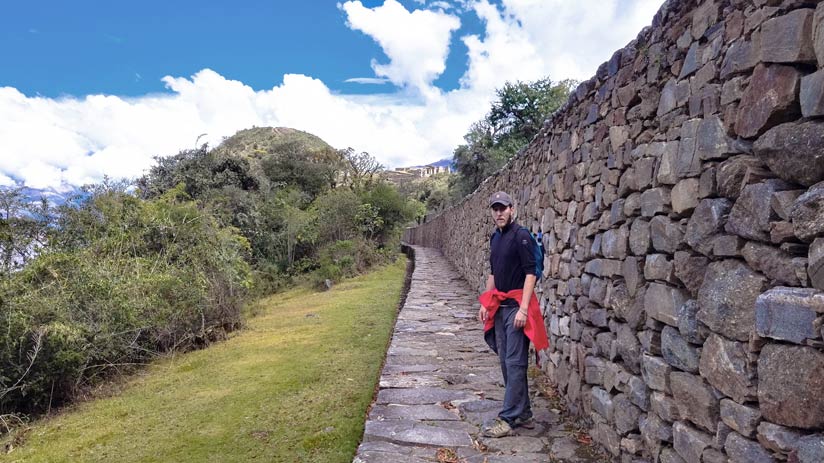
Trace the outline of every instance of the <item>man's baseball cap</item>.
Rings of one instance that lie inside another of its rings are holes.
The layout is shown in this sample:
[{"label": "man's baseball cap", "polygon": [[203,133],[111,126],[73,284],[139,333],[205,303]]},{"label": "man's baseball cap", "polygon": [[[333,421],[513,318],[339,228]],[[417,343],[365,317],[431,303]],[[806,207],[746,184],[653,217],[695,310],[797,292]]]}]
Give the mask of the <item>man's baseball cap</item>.
[{"label": "man's baseball cap", "polygon": [[490,196],[489,201],[490,208],[496,204],[500,204],[504,206],[512,206],[512,199],[506,192],[500,191]]}]

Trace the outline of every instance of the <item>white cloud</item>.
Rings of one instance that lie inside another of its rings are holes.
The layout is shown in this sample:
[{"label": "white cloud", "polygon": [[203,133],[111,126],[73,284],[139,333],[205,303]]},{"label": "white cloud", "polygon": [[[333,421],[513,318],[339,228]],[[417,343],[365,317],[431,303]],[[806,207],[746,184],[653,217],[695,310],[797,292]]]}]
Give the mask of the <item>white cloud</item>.
[{"label": "white cloud", "polygon": [[599,65],[610,58],[614,52],[636,37],[643,27],[647,26],[663,2],[659,0],[600,0],[596,9],[588,2],[579,2],[564,0],[505,0],[506,12],[517,18],[532,44],[539,48],[546,59],[547,71],[554,79],[571,78],[582,80],[592,77]]},{"label": "white cloud", "polygon": [[389,83],[389,79],[383,78],[376,78],[360,77],[355,78],[349,78],[344,81],[348,83],[369,84],[375,84],[379,85]]},{"label": "white cloud", "polygon": [[660,0],[603,0],[596,9],[587,3],[562,0],[503,0],[502,6],[494,6],[486,0],[460,3],[467,13],[480,17],[485,33],[460,37],[468,47],[466,72],[458,89],[443,93],[431,84],[444,70],[450,37],[460,24],[456,16],[420,9],[409,11],[394,0],[386,0],[382,6],[369,9],[354,0],[341,5],[351,27],[369,35],[382,47],[390,62],[375,65],[376,76],[349,79],[359,83],[376,83],[388,80],[402,88],[397,93],[372,95],[344,95],[333,92],[325,83],[308,75],[286,74],[280,84],[261,92],[206,68],[190,77],[165,77],[163,81],[172,93],[131,98],[102,95],[73,98],[28,97],[12,87],[0,87],[0,185],[14,184],[17,179],[32,187],[62,189],[100,180],[103,175],[137,177],[153,163],[152,156],[176,154],[180,149],[193,148],[200,133],[213,146],[240,129],[255,126],[287,126],[314,133],[336,147],[368,151],[386,166],[420,165],[450,156],[471,123],[484,116],[495,90],[508,80],[532,80],[548,75],[554,80],[591,77],[598,65],[631,40],[651,20]]},{"label": "white cloud", "polygon": [[0,173],[0,186],[15,186],[16,182],[11,178],[7,176]]},{"label": "white cloud", "polygon": [[378,77],[385,77],[398,86],[412,88],[430,96],[436,90],[430,85],[445,69],[451,33],[460,27],[460,20],[456,17],[443,12],[419,9],[410,12],[396,0],[385,0],[383,5],[373,8],[366,8],[359,0],[346,2],[339,7],[347,14],[347,25],[354,30],[358,30],[370,36],[379,44],[391,62],[387,64],[379,64],[376,60],[372,59],[372,67]]}]

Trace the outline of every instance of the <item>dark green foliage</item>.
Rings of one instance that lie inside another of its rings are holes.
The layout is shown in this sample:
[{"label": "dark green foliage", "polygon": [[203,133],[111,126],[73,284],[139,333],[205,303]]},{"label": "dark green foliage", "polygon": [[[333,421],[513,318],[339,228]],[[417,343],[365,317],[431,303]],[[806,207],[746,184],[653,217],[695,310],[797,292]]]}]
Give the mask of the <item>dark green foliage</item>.
[{"label": "dark green foliage", "polygon": [[261,162],[263,170],[266,176],[273,185],[283,185],[292,187],[304,193],[310,201],[327,190],[335,186],[340,160],[339,154],[331,149],[315,152],[302,151],[302,146],[296,142],[280,145],[279,151],[263,158]]},{"label": "dark green foliage", "polygon": [[0,189],[0,278],[4,278],[21,267],[36,254],[36,250],[44,244],[46,231],[52,212],[45,200],[35,204],[28,203],[25,199],[20,188]]},{"label": "dark green foliage", "polygon": [[250,283],[250,269],[245,259],[248,255],[248,242],[231,228],[221,228],[213,217],[196,206],[180,189],[173,189],[155,200],[145,201],[118,190],[97,191],[77,207],[63,207],[59,227],[50,232],[53,238],[37,258],[2,282],[0,297],[0,413],[16,411],[36,412],[61,404],[83,388],[126,366],[142,363],[159,353],[172,349],[186,349],[203,344],[240,324],[240,306]]},{"label": "dark green foliage", "polygon": [[533,138],[539,132],[544,120],[562,105],[567,99],[576,82],[569,80],[553,83],[548,77],[532,82],[508,82],[496,92],[497,99],[493,103],[486,117],[472,125],[468,133],[464,136],[465,144],[459,145],[452,154],[457,173],[450,182],[450,194],[454,202],[472,192],[486,178],[499,169]]},{"label": "dark green foliage", "polygon": [[[401,228],[421,214],[421,202],[405,199],[393,186],[377,181],[378,162],[368,154],[347,150],[337,151],[315,144],[309,134],[285,129],[255,129],[242,132],[254,138],[232,137],[215,150],[204,147],[161,159],[135,185],[105,179],[54,212],[43,206],[23,204],[19,192],[0,190],[0,206],[9,211],[0,217],[0,327],[0,414],[43,411],[71,400],[78,392],[121,369],[146,362],[162,352],[199,347],[240,324],[244,298],[280,290],[300,280],[318,285],[360,273],[394,255]],[[291,142],[261,143],[278,139],[277,135],[289,135]]]},{"label": "dark green foliage", "polygon": [[[367,235],[382,244],[386,244],[400,233],[400,228],[416,218],[418,211],[416,204],[405,199],[394,186],[385,182],[379,182],[362,194],[361,200],[363,204],[368,204],[372,210],[360,209],[360,215],[356,214],[360,221],[358,224],[362,231],[367,231]],[[373,219],[377,217],[381,218],[379,222]]]}]

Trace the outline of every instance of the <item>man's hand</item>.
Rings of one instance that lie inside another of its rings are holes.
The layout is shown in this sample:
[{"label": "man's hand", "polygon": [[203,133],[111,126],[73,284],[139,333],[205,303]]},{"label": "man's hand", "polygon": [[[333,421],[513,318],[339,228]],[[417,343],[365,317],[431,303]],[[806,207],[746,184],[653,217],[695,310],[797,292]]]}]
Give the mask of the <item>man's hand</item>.
[{"label": "man's hand", "polygon": [[515,328],[520,329],[524,328],[526,324],[527,316],[527,309],[519,308],[514,320],[514,324]]},{"label": "man's hand", "polygon": [[482,305],[481,304],[478,314],[478,318],[480,322],[485,323],[488,317],[488,310]]}]

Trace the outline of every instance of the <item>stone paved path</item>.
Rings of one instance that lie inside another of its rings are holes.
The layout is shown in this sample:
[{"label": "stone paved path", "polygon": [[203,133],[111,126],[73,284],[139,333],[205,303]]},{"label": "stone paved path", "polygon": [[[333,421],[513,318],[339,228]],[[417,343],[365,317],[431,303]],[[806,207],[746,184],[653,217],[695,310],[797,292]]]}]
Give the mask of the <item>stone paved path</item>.
[{"label": "stone paved path", "polygon": [[536,387],[530,387],[536,424],[534,429],[517,428],[512,436],[496,439],[480,438],[480,428],[494,419],[501,407],[503,384],[497,357],[483,342],[482,326],[475,318],[478,306],[476,293],[458,275],[436,249],[415,247],[415,269],[406,302],[399,315],[380,380],[379,392],[366,421],[364,436],[354,461],[360,463],[432,462],[441,460],[474,463],[582,462],[597,461],[570,436],[556,410],[550,410],[550,402],[536,394]]}]

